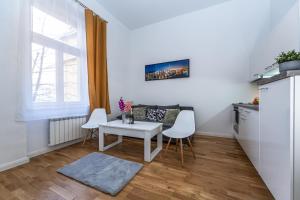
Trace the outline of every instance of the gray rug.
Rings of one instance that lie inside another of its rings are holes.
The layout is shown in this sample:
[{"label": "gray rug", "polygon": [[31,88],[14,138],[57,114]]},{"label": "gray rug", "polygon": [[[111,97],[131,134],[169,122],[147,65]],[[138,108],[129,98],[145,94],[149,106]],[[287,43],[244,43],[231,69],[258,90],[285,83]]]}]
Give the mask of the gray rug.
[{"label": "gray rug", "polygon": [[123,189],[138,172],[143,166],[142,164],[129,161],[121,159],[115,157],[100,153],[92,153],[56,171],[60,173],[76,180],[86,185],[90,186],[99,190],[103,192],[115,195]]}]

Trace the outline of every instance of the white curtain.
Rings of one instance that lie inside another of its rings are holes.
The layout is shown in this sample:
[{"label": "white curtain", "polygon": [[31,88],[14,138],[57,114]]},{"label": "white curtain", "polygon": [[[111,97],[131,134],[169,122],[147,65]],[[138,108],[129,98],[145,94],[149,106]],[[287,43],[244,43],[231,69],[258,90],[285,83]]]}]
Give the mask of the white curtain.
[{"label": "white curtain", "polygon": [[19,80],[17,121],[24,121],[79,116],[88,114],[89,105],[88,104],[86,46],[86,38],[84,9],[78,3],[73,0],[21,0],[20,12],[19,37],[19,70],[17,75]]}]

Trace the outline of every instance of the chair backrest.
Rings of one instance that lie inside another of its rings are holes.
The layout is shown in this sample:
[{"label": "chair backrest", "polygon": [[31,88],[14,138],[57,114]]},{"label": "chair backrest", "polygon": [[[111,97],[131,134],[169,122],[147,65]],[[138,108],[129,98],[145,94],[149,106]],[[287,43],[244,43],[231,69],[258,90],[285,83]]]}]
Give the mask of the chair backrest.
[{"label": "chair backrest", "polygon": [[192,135],[195,131],[195,122],[194,111],[188,110],[182,110],[178,115],[175,122],[173,127],[172,128],[174,131],[179,132],[180,132]]},{"label": "chair backrest", "polygon": [[92,113],[90,117],[88,122],[86,123],[91,124],[98,124],[96,125],[100,124],[107,123],[107,117],[105,109],[101,108],[96,108]]}]

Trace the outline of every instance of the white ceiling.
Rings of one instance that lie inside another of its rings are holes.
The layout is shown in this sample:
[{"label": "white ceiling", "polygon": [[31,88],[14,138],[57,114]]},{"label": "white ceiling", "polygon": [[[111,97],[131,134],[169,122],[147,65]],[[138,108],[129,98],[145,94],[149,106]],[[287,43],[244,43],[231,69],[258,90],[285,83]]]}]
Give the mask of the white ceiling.
[{"label": "white ceiling", "polygon": [[110,12],[124,24],[131,29],[135,29],[147,25],[171,18],[180,15],[212,6],[218,4],[222,3],[229,0],[97,0],[100,4]]}]

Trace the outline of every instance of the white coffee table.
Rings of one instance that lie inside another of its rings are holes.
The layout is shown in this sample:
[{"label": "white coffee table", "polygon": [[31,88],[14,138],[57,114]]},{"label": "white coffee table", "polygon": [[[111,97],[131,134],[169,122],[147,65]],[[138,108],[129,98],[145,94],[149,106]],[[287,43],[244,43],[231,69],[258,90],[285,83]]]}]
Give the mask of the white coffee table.
[{"label": "white coffee table", "polygon": [[[104,151],[122,142],[122,136],[126,136],[144,139],[144,160],[147,162],[151,162],[154,158],[162,149],[162,123],[145,122],[137,121],[133,124],[123,124],[121,120],[111,121],[106,123],[99,126],[99,151]],[[104,142],[104,138],[105,134],[109,134],[118,135],[118,140],[115,142],[106,146],[105,146]],[[151,153],[151,138],[157,135],[157,146],[155,150]]]}]

